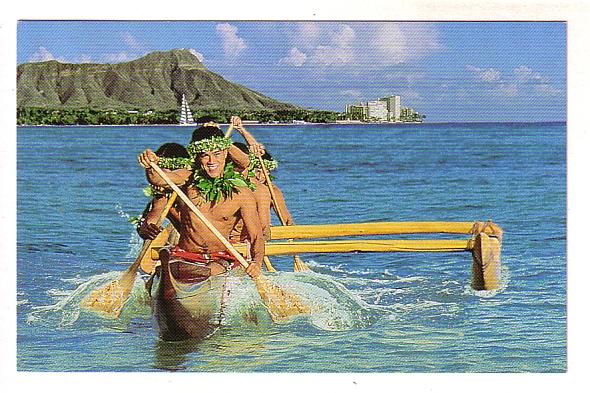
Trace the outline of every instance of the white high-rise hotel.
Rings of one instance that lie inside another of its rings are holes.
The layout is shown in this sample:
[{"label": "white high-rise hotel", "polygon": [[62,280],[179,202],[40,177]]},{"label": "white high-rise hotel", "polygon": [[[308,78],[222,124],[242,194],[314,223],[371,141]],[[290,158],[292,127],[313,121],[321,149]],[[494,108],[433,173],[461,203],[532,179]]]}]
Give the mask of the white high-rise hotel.
[{"label": "white high-rise hotel", "polygon": [[399,121],[401,114],[401,96],[390,96],[388,97],[380,98],[379,101],[386,103],[387,107],[387,121]]},{"label": "white high-rise hotel", "polygon": [[382,98],[376,101],[362,102],[356,105],[346,105],[346,114],[356,114],[365,119],[375,119],[381,121],[387,121],[391,122],[400,121],[401,113],[401,101],[400,96],[395,95]]}]

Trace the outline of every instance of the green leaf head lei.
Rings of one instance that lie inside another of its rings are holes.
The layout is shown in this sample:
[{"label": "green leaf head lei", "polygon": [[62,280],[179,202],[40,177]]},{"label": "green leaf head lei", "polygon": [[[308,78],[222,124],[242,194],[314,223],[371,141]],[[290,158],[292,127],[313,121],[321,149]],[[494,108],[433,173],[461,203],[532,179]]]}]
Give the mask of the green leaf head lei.
[{"label": "green leaf head lei", "polygon": [[[248,170],[248,178],[252,178],[256,177],[255,169],[262,169],[259,158],[253,153],[251,152],[247,155],[249,156],[250,164]],[[270,180],[273,181],[275,180],[275,177],[270,173],[278,168],[278,163],[275,159],[269,160],[263,158],[264,165],[269,173]]]},{"label": "green leaf head lei", "polygon": [[218,136],[213,136],[213,137],[192,142],[186,147],[193,160],[201,153],[211,151],[218,151],[227,150],[231,147],[232,143],[231,139],[226,137]]},{"label": "green leaf head lei", "polygon": [[[260,161],[256,155],[254,153],[250,152],[248,155],[250,162],[250,169],[262,169],[262,167]],[[276,160],[272,159],[273,160],[268,160],[263,158],[262,161],[263,161],[266,168],[269,172],[276,170],[278,167],[278,163]]]},{"label": "green leaf head lei", "polygon": [[[193,165],[193,159],[186,157],[159,157],[157,165],[161,168],[169,170],[186,169],[192,169]],[[159,197],[163,196],[167,196],[171,194],[173,190],[168,190],[162,187],[158,187],[153,185],[149,185],[143,189],[144,195],[149,198]]]},{"label": "green leaf head lei", "polygon": [[191,169],[193,165],[193,159],[184,157],[159,157],[158,164],[160,168],[171,170],[184,169]]},{"label": "green leaf head lei", "polygon": [[206,201],[218,202],[223,198],[228,198],[241,187],[246,187],[254,191],[254,186],[248,179],[244,179],[239,173],[235,172],[233,162],[229,162],[225,164],[223,176],[212,178],[207,175],[204,170],[200,169],[194,175],[193,185],[199,190]]}]

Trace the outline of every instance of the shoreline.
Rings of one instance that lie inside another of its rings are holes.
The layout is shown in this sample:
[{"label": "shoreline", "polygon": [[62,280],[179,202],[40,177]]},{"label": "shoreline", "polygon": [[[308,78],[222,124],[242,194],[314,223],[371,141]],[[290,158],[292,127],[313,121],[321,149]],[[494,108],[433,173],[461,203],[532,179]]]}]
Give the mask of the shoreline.
[{"label": "shoreline", "polygon": [[[394,126],[417,125],[460,124],[567,124],[566,120],[553,120],[551,121],[451,121],[429,122],[403,122],[391,123],[385,122],[381,123],[377,122],[373,123],[353,122],[308,123],[258,123],[244,124],[245,127],[268,127],[319,126],[359,126],[357,125],[368,126],[387,125]],[[193,128],[201,126],[203,124],[188,124],[184,125],[176,124],[93,124],[83,125],[79,124],[71,125],[18,125],[17,123],[16,128],[22,128],[45,127],[49,128],[62,127],[118,127],[158,127]],[[229,123],[217,123],[221,126],[229,126]]]}]

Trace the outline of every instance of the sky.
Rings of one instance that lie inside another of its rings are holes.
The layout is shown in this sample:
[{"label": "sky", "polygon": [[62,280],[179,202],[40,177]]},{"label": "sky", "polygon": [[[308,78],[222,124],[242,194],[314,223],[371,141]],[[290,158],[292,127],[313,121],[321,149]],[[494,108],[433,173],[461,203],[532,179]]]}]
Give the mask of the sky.
[{"label": "sky", "polygon": [[192,50],[210,71],[278,100],[309,108],[343,112],[346,105],[400,94],[402,104],[426,115],[426,121],[566,121],[566,22],[393,22],[257,21],[18,21],[17,28],[17,63],[55,60],[71,63],[115,63],[133,60],[150,52],[183,48]]}]

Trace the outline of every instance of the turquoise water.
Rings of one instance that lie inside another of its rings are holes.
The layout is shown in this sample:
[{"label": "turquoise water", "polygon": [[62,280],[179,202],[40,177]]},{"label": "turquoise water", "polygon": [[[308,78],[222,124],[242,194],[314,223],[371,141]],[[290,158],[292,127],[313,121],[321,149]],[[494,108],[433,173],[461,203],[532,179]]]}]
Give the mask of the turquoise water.
[{"label": "turquoise water", "polygon": [[318,307],[316,313],[285,324],[273,324],[261,314],[256,324],[244,315],[261,312],[260,301],[250,280],[234,281],[236,298],[232,299],[224,326],[206,341],[172,343],[159,340],[140,279],[120,320],[106,320],[80,309],[79,300],[92,289],[117,277],[132,261],[141,244],[126,218],[140,213],[147,201],[141,191],[145,184],[144,173],[136,163],[136,155],[147,147],[154,149],[166,141],[187,143],[192,129],[180,127],[22,127],[17,130],[18,190],[17,275],[17,368],[21,371],[151,371],[168,370],[232,372],[558,372],[566,371],[566,128],[564,123],[512,124],[459,124],[357,125],[250,127],[250,131],[280,160],[276,183],[282,188],[294,220],[300,224],[379,221],[468,221],[494,219],[505,231],[502,253],[503,279],[501,290],[476,292],[469,288],[471,257],[468,253],[303,254],[314,273],[293,273],[291,257],[273,257],[273,263],[281,272],[271,278],[281,285],[288,285]]}]

